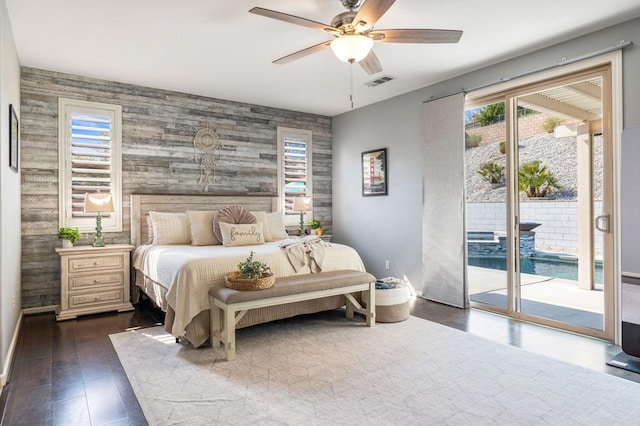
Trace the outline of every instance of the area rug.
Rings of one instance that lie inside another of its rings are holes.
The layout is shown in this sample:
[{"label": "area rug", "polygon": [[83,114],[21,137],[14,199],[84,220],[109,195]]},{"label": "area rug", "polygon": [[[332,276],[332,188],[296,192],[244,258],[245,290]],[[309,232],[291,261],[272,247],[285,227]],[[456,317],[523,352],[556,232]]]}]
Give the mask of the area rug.
[{"label": "area rug", "polygon": [[523,425],[541,424],[580,425],[638,424],[640,417],[640,384],[534,354],[415,317],[403,322],[365,327],[363,323],[344,319],[339,312],[294,318],[239,330],[237,337],[237,361],[224,362],[222,349],[194,348],[177,343],[159,327],[135,330],[110,336],[145,415],[151,425],[271,424],[286,425],[327,425],[331,424],[374,425],[494,424]]}]

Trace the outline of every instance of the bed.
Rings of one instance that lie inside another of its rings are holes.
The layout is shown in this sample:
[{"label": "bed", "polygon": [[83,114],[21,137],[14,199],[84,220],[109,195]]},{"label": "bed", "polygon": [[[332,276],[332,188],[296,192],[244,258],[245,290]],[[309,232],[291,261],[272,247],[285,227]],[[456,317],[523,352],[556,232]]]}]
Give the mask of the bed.
[{"label": "bed", "polygon": [[[184,338],[195,347],[199,347],[209,339],[209,304],[208,291],[215,286],[224,286],[224,274],[236,269],[238,262],[245,260],[251,251],[256,252],[256,257],[268,264],[276,277],[313,273],[319,269],[308,256],[304,266],[292,262],[283,248],[281,239],[258,245],[227,247],[221,245],[161,244],[148,244],[149,236],[153,231],[149,229],[148,220],[150,212],[180,213],[190,211],[219,211],[228,206],[241,206],[251,212],[276,212],[277,197],[257,195],[237,196],[131,194],[131,242],[135,246],[133,260],[135,289],[139,289],[166,313],[164,328],[176,338]],[[344,295],[253,310],[238,323],[239,328],[297,315],[335,309],[345,305]],[[323,245],[321,270],[326,271],[348,269],[364,271],[364,264],[355,250],[347,246],[333,243]]]}]

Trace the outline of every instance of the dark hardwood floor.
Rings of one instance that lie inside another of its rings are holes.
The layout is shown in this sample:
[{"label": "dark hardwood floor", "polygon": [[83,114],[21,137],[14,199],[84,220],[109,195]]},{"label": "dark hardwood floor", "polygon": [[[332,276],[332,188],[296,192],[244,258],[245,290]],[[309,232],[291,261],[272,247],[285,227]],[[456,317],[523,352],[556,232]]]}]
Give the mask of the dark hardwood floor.
[{"label": "dark hardwood floor", "polygon": [[144,303],[132,312],[89,315],[73,320],[57,322],[53,313],[25,316],[21,328],[10,376],[0,399],[0,409],[2,413],[2,425],[147,425],[144,416],[108,336],[135,327],[151,327],[163,321],[162,312]]},{"label": "dark hardwood floor", "polygon": [[[92,315],[57,323],[52,313],[27,316],[24,318],[9,379],[0,398],[0,410],[3,425],[147,425],[144,416],[108,336],[135,327],[151,327],[162,321],[162,313],[144,303],[133,312]],[[513,320],[477,310],[462,310],[417,298],[412,307],[412,314],[454,328],[476,334],[485,338],[572,363],[594,370],[640,382],[640,375],[605,365],[606,361],[619,352],[620,348],[605,342]]]}]

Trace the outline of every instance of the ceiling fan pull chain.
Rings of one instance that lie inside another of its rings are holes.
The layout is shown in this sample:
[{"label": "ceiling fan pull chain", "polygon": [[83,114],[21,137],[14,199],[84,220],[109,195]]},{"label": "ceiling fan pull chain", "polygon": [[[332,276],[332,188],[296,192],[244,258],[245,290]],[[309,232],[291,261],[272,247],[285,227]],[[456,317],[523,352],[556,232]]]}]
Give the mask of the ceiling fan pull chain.
[{"label": "ceiling fan pull chain", "polygon": [[354,61],[352,60],[349,61],[350,65],[350,100],[351,108],[352,110],[354,106],[353,99],[353,67]]}]

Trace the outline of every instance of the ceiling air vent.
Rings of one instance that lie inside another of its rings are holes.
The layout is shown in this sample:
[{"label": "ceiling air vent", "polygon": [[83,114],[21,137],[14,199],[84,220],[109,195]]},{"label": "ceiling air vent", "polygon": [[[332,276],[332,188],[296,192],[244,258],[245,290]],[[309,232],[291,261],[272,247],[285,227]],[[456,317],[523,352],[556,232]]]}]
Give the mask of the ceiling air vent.
[{"label": "ceiling air vent", "polygon": [[369,87],[373,87],[386,83],[395,79],[394,77],[388,76],[383,76],[374,80],[364,83],[364,85]]}]

